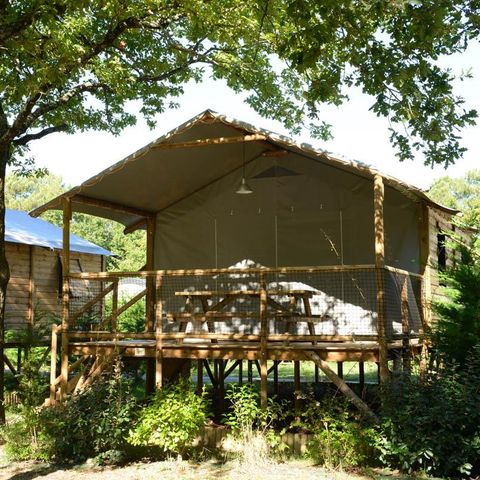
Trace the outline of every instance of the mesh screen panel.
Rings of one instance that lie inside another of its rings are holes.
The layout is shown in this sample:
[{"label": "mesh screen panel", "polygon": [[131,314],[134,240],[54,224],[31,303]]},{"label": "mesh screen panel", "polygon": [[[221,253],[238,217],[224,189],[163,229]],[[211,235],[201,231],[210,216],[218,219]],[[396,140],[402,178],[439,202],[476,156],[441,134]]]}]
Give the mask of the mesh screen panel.
[{"label": "mesh screen panel", "polygon": [[[266,312],[269,334],[326,335],[377,335],[377,276],[374,268],[345,268],[339,269],[297,269],[241,271],[163,272],[160,285],[152,295],[152,302],[160,294],[163,332],[175,332],[198,333],[203,332],[260,334],[260,297],[262,281],[266,292]],[[70,317],[79,329],[110,329],[112,324],[112,310],[115,289],[118,297],[117,305],[119,313],[128,305],[126,310],[117,317],[117,331],[143,331],[145,325],[147,281],[145,277],[132,275],[111,280],[90,280],[70,279]],[[398,334],[418,334],[421,328],[421,279],[417,276],[386,269],[381,271],[385,292],[386,333],[389,338]],[[156,275],[152,283],[156,284]]]}]

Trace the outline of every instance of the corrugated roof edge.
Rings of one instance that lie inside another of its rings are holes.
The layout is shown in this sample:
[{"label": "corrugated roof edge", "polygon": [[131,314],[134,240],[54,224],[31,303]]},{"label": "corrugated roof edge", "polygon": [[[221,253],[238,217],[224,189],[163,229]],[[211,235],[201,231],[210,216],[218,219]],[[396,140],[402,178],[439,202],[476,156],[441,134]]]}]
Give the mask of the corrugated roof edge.
[{"label": "corrugated roof edge", "polygon": [[298,144],[293,139],[222,114],[209,109],[207,109],[128,156],[75,187],[31,211],[29,215],[36,217],[48,210],[59,208],[61,200],[65,198],[70,198],[82,192],[83,188],[94,185],[105,176],[123,168],[127,164],[139,159],[157,145],[165,142],[172,137],[178,134],[183,133],[197,124],[208,119],[215,120],[242,129],[251,133],[259,133],[265,135],[271,141],[292,148],[297,149],[309,156],[320,158],[354,173],[372,176],[381,175],[389,186],[395,188],[404,194],[409,194],[427,202],[428,205],[453,215],[458,214],[459,210],[453,209],[442,205],[430,199],[424,191],[392,176],[383,173],[360,162],[353,160],[344,160],[336,157],[324,150],[317,150],[312,145],[305,143]]},{"label": "corrugated roof edge", "polygon": [[[37,219],[29,217],[28,212],[17,210],[7,209],[5,219],[5,241],[8,242],[36,246],[53,249],[62,249],[62,229],[42,219]],[[75,252],[109,256],[114,256],[113,253],[91,242],[76,235],[70,234],[71,251]]]}]

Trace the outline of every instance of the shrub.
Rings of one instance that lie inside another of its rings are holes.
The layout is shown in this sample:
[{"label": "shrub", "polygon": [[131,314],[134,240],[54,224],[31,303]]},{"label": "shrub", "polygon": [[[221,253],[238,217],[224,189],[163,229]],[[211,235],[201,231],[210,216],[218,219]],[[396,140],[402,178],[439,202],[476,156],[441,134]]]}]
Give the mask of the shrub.
[{"label": "shrub", "polygon": [[350,411],[350,407],[345,399],[337,397],[331,398],[326,398],[321,401],[316,401],[312,393],[308,393],[305,400],[305,404],[301,411],[296,413],[296,417],[290,426],[309,431],[314,436],[308,445],[307,454],[319,464],[329,468],[342,468],[363,466],[375,459],[375,430],[371,425],[364,423],[362,418],[356,416]]},{"label": "shrub", "polygon": [[108,380],[99,380],[82,393],[73,396],[60,405],[43,408],[31,409],[27,412],[21,411],[14,422],[6,427],[4,435],[6,442],[6,452],[9,458],[17,460],[33,459],[61,461],[69,459],[82,460],[94,456],[102,462],[116,462],[123,458],[127,444],[125,438],[135,418],[137,408],[136,401],[130,391],[130,386],[121,379],[120,367],[117,363],[115,375]]},{"label": "shrub", "polygon": [[150,405],[141,410],[136,427],[130,431],[128,441],[135,446],[158,446],[166,453],[173,454],[184,454],[188,448],[199,434],[207,419],[207,405],[203,397],[196,395],[187,381],[184,380],[178,383],[170,384],[157,391]]},{"label": "shrub", "polygon": [[[46,359],[45,350],[41,348],[34,348],[35,334],[42,335],[48,326],[40,324],[33,329],[10,332],[10,338],[24,343],[25,347],[21,373],[16,376],[18,394],[20,398],[20,403],[14,410],[14,414],[2,430],[2,436],[5,443],[5,452],[9,458],[17,460],[25,460],[31,458],[41,460],[46,459],[41,446],[44,442],[39,417],[40,407],[46,397],[48,390],[48,377],[42,375],[41,369]],[[38,318],[45,318],[38,313]]]},{"label": "shrub", "polygon": [[231,404],[230,410],[224,415],[224,423],[230,427],[232,431],[224,443],[224,449],[236,455],[242,462],[254,464],[266,460],[273,456],[282,454],[287,447],[280,442],[281,433],[274,432],[272,427],[274,422],[282,417],[282,407],[270,398],[266,409],[260,408],[260,396],[258,391],[252,384],[238,385],[232,384],[226,394],[226,398]]},{"label": "shrub", "polygon": [[61,405],[44,409],[41,414],[41,419],[45,432],[52,440],[50,446],[52,456],[57,459],[69,458],[74,459],[84,459],[88,457],[97,457],[100,462],[115,463],[123,458],[127,446],[126,437],[136,417],[137,411],[137,402],[132,392],[130,383],[123,380],[120,371],[120,364],[117,360],[114,376],[106,380],[101,379],[83,392],[70,398],[67,402]]},{"label": "shrub", "polygon": [[468,248],[457,243],[455,248],[461,252],[462,260],[446,270],[442,275],[445,296],[443,300],[438,300],[433,304],[438,318],[432,334],[432,340],[434,348],[438,353],[442,361],[457,363],[461,366],[465,365],[467,357],[474,346],[480,344],[480,264],[478,255],[473,248]]},{"label": "shrub", "polygon": [[407,472],[422,470],[435,475],[456,477],[478,475],[480,471],[480,349],[477,347],[472,350],[464,369],[460,369],[454,365],[445,365],[440,371],[431,373],[424,379],[413,377],[401,378],[385,386],[383,393],[384,403],[383,420],[378,445],[381,453],[380,457],[384,464]]}]

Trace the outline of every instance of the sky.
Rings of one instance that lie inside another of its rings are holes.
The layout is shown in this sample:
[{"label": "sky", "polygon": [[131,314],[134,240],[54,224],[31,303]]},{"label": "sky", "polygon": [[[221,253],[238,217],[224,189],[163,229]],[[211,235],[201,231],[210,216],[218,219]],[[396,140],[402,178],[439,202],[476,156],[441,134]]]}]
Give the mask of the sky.
[{"label": "sky", "polygon": [[[152,130],[139,118],[136,126],[127,128],[117,137],[104,132],[87,132],[70,135],[59,133],[50,135],[29,145],[38,167],[46,167],[50,172],[62,176],[67,185],[74,187],[203,111],[209,109],[281,134],[289,134],[279,122],[263,118],[244,102],[245,95],[236,94],[229,89],[224,82],[206,79],[202,84],[186,84],[184,95],[179,98],[180,107],[157,116],[157,127]],[[457,177],[478,166],[480,158],[480,125],[462,130],[463,144],[468,150],[463,159],[447,170],[442,167],[431,168],[424,166],[420,157],[412,161],[399,162],[395,158],[395,152],[389,142],[388,121],[368,111],[374,100],[357,90],[350,90],[348,94],[351,100],[339,107],[327,106],[321,110],[323,120],[332,125],[333,139],[327,142],[312,141],[307,134],[293,138],[297,141],[310,143],[340,158],[358,160],[379,170],[423,189],[427,189],[436,178],[447,175]],[[455,84],[456,92],[465,98],[467,107],[477,109],[480,113],[480,44],[473,44],[464,54],[440,60],[442,64],[452,69],[453,73],[458,74],[463,70],[471,69],[474,77]]]}]

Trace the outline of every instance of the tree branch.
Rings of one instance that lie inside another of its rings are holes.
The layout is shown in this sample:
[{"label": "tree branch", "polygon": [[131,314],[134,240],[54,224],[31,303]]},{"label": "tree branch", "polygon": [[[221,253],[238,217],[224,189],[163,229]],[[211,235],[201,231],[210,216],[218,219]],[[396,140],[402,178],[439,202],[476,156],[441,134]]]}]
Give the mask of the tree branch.
[{"label": "tree branch", "polygon": [[67,127],[66,123],[61,125],[49,127],[44,129],[39,132],[32,134],[27,134],[13,141],[13,144],[17,146],[23,146],[31,141],[40,139],[52,133],[66,131]]}]

